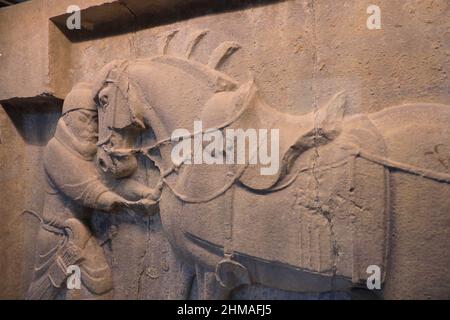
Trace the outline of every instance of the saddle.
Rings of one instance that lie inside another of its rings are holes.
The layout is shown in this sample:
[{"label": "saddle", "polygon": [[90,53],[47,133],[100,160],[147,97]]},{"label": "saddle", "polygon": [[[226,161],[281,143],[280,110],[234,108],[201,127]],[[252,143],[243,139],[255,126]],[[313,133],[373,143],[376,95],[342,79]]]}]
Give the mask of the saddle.
[{"label": "saddle", "polygon": [[[199,194],[197,188],[188,188],[180,192],[171,187],[172,191],[180,199],[186,202],[197,203],[206,203],[221,195],[237,182],[249,189],[259,192],[270,192],[283,189],[292,183],[298,174],[298,170],[294,169],[299,156],[308,151],[331,142],[340,135],[345,109],[345,96],[341,93],[337,94],[328,104],[316,111],[300,116],[296,116],[282,113],[270,107],[259,97],[257,88],[251,80],[237,90],[220,92],[213,95],[206,103],[200,116],[205,131],[216,130],[222,130],[227,142],[223,150],[224,166],[202,166],[199,170],[203,173],[194,181],[192,174],[193,168],[184,168],[189,179],[189,184],[209,185],[203,181],[208,176],[221,176],[225,179],[217,186],[212,186]],[[271,162],[261,161],[260,155],[264,153],[268,156],[268,150],[267,143],[271,146],[270,150]],[[257,143],[248,143],[253,132],[248,130],[257,130]],[[244,141],[245,161],[239,160],[238,152],[242,152],[242,141]],[[229,165],[230,151],[235,161]],[[228,149],[228,142],[233,142],[234,148]],[[215,151],[214,157],[221,156]],[[236,132],[240,130],[244,137]],[[268,173],[267,164],[271,167]],[[263,137],[269,133],[269,138]],[[236,130],[230,133],[229,129]]]},{"label": "saddle", "polygon": [[[271,154],[271,159],[278,162],[269,164],[275,167],[275,174],[264,174],[264,168],[269,167],[258,161],[254,164],[248,164],[239,180],[245,187],[259,191],[269,191],[275,188],[283,182],[293,179],[296,173],[293,168],[297,159],[307,151],[329,143],[336,139],[340,135],[341,126],[345,111],[345,95],[340,93],[333,97],[329,103],[317,110],[301,116],[293,116],[276,111],[264,103],[258,95],[256,89],[252,88],[252,96],[250,100],[252,111],[238,124],[248,128],[256,125],[260,128],[270,128],[267,133],[271,133],[273,129],[278,130],[279,136],[269,134],[269,139],[259,139],[258,147],[250,152],[250,158],[259,159],[260,152]],[[278,149],[268,151],[274,147]]]}]

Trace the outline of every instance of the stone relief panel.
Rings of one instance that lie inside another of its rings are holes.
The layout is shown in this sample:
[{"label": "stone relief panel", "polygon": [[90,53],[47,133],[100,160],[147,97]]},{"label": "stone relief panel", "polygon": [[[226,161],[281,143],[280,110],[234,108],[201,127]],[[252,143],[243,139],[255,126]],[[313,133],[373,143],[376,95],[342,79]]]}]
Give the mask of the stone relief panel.
[{"label": "stone relief panel", "polygon": [[[54,137],[46,147],[44,162],[49,188],[43,215],[42,230],[38,238],[38,256],[34,279],[30,289],[30,298],[46,298],[64,283],[68,265],[81,264],[84,294],[101,298],[113,291],[114,283],[111,268],[98,241],[84,221],[87,208],[108,211],[124,209],[151,231],[153,221],[144,217],[155,213],[158,206],[162,230],[170,243],[154,247],[150,241],[143,239],[145,246],[149,246],[139,258],[142,263],[135,294],[141,295],[143,275],[153,280],[171,269],[170,262],[177,264],[171,272],[183,286],[172,296],[177,298],[230,299],[234,291],[246,286],[259,285],[284,291],[305,293],[350,292],[353,287],[363,286],[368,277],[367,268],[374,265],[382,269],[381,280],[396,293],[397,275],[386,276],[390,259],[394,259],[395,253],[390,252],[393,215],[399,214],[398,203],[416,193],[449,194],[450,173],[441,161],[430,161],[428,149],[446,147],[450,106],[421,103],[391,107],[377,113],[346,115],[347,100],[345,92],[338,93],[328,103],[305,115],[295,116],[277,111],[260,96],[257,85],[252,81],[240,83],[221,71],[220,67],[241,47],[235,41],[224,42],[212,51],[207,65],[191,59],[191,51],[201,43],[206,31],[195,32],[184,53],[171,53],[167,49],[176,32],[169,34],[159,55],[144,59],[112,61],[100,71],[93,85],[83,84],[76,85],[64,102],[63,113]],[[191,145],[191,138],[203,139],[214,127],[218,134],[230,130],[248,130],[252,128],[277,129],[278,137],[271,151],[279,164],[274,173],[264,175],[260,163],[252,162],[253,153],[261,155],[262,143],[253,148],[250,139],[245,150],[250,160],[237,164],[226,160],[240,156],[239,151],[218,145],[208,151],[214,159],[213,163],[192,162],[189,154],[180,163],[174,160],[173,152],[180,140]],[[102,243],[110,243],[111,262],[119,277],[127,277],[126,264],[121,255],[136,262],[133,250],[125,252],[115,248],[114,232],[128,222],[122,218],[108,229],[108,237]],[[152,189],[133,177],[143,163],[139,156],[154,164],[152,169],[144,165],[141,171],[157,169],[159,176]],[[194,130],[174,138],[174,131],[194,123]],[[137,238],[132,233],[121,241],[134,248]],[[411,146],[400,142],[417,135],[419,143]],[[420,205],[429,206],[430,199],[416,198]],[[204,128],[195,132],[195,120],[201,120]],[[399,126],[395,119],[408,119],[406,126]],[[430,208],[430,216],[446,219]],[[126,296],[129,288],[121,287],[117,292]],[[156,260],[151,253],[160,250],[162,254]],[[151,264],[144,269],[146,258]]]},{"label": "stone relief panel", "polygon": [[[428,69],[417,63],[417,91],[412,92],[413,83],[396,69],[392,52],[385,67],[372,64],[378,57],[364,55],[374,47],[370,42],[358,46],[343,26],[339,29],[335,15],[313,1],[277,1],[141,29],[128,33],[71,42],[68,78],[75,84],[65,96],[59,120],[53,115],[54,128],[47,131],[39,148],[42,210],[27,204],[18,215],[36,220],[27,237],[32,238],[34,259],[29,258],[25,299],[345,299],[361,296],[372,298],[449,298],[450,184],[450,106],[448,96],[439,89],[446,85],[440,73],[430,81],[433,90],[427,91]],[[80,289],[67,288],[72,266],[80,269]],[[372,267],[377,268],[382,290],[368,290]],[[333,33],[326,32],[319,21],[330,21]],[[434,55],[430,59],[445,66],[449,61]],[[397,59],[400,66],[414,58],[404,55]],[[362,33],[352,22],[345,26]],[[415,7],[412,0],[404,8]]]}]

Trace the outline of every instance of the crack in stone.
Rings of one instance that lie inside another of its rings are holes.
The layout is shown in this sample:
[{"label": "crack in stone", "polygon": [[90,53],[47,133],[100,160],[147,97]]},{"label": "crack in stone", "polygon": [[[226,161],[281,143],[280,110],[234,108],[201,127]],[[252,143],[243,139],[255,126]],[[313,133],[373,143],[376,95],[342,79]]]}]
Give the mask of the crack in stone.
[{"label": "crack in stone", "polygon": [[[111,239],[108,241],[109,245],[108,246],[110,263],[111,267],[111,270],[115,270],[116,269],[118,265],[114,254],[114,248],[113,239]],[[114,219],[113,217],[113,223],[117,222],[116,221],[115,217]],[[114,279],[114,272],[113,274],[113,281]],[[113,294],[115,294],[114,292],[114,288],[113,290]]]},{"label": "crack in stone", "polygon": [[137,287],[136,298],[139,299],[140,297],[141,289],[142,277],[146,270],[145,265],[145,260],[147,256],[149,250],[150,242],[150,231],[151,217],[147,217],[147,223],[146,221],[147,229],[146,227],[147,233],[147,238],[145,242],[145,248],[143,253],[140,258],[140,263],[139,265],[141,270],[138,276],[137,281]]},{"label": "crack in stone", "polygon": [[122,1],[124,0],[119,0],[119,3],[123,6],[133,15],[135,22],[137,21],[137,16],[135,12],[129,7],[128,6],[125,2]]},{"label": "crack in stone", "polygon": [[134,52],[135,56],[137,56],[138,52],[136,45],[136,35],[138,28],[138,17],[136,13],[122,0],[119,0],[119,4],[123,6],[133,17],[134,23],[134,29],[132,33],[131,34],[131,45],[132,49]]},{"label": "crack in stone", "polygon": [[[136,296],[138,300],[140,297],[141,289],[142,277],[146,270],[145,265],[145,260],[149,251],[151,240],[151,227],[152,219],[149,215],[146,220],[147,229],[146,227],[147,234],[147,238],[145,242],[145,249],[140,259],[140,266],[141,270],[138,277],[137,282],[138,280],[137,287],[137,291]],[[144,162],[145,172],[146,173],[145,177],[147,185],[148,185],[149,178],[148,174],[149,170],[147,162]],[[142,144],[144,139],[141,133],[140,137],[141,143]]]},{"label": "crack in stone", "polygon": [[313,59],[311,86],[311,91],[313,95],[313,106],[315,114],[314,125],[314,153],[312,167],[312,173],[315,184],[315,201],[317,212],[321,215],[328,221],[330,229],[330,233],[332,244],[332,276],[331,283],[332,295],[336,290],[337,256],[340,255],[335,236],[331,212],[325,212],[320,204],[320,180],[318,177],[317,166],[317,162],[320,156],[319,151],[319,143],[318,143],[323,136],[320,129],[318,120],[319,108],[315,85],[316,79],[316,69],[318,65],[317,34],[315,1],[311,0],[308,5],[309,5],[312,22],[312,38],[313,54],[312,61]]}]

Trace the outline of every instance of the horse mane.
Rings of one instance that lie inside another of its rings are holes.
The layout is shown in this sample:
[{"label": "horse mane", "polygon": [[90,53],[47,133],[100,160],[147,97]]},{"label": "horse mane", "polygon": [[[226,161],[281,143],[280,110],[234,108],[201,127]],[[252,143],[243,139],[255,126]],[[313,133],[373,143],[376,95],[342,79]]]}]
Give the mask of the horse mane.
[{"label": "horse mane", "polygon": [[[206,37],[209,32],[210,31],[206,29],[194,31],[194,32],[187,36],[187,43],[186,47],[183,52],[178,52],[184,50],[173,51],[169,51],[169,46],[170,44],[179,32],[179,30],[174,30],[167,33],[163,40],[160,51],[161,55],[168,55],[183,56],[187,59],[192,59],[192,55],[196,47],[198,47],[201,43]],[[233,54],[241,48],[241,45],[236,42],[232,41],[224,41],[217,46],[211,53],[207,64],[208,67],[215,70],[219,70],[224,64],[227,61],[231,58]]]},{"label": "horse mane", "polygon": [[[201,43],[209,32],[209,30],[204,29],[195,31],[188,35],[185,48],[178,50],[169,50],[169,45],[179,33],[179,30],[173,30],[167,33],[164,37],[160,47],[159,54],[149,59],[177,66],[175,67],[193,72],[202,77],[209,83],[216,87],[216,92],[233,90],[237,87],[237,83],[230,77],[220,71],[221,67],[241,48],[241,45],[233,41],[225,41],[219,44],[209,55],[208,63],[204,64],[194,61],[192,56],[194,51]],[[93,97],[95,101],[98,94],[105,85],[109,82],[114,82],[119,79],[131,63],[148,59],[136,59],[130,60],[120,59],[109,62],[102,68],[93,83]]]}]

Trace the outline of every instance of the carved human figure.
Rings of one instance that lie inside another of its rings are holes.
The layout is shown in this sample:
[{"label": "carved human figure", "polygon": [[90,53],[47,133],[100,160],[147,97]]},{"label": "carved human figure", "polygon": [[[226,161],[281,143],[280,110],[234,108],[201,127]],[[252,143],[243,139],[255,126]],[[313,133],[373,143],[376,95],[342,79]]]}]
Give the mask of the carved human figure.
[{"label": "carved human figure", "polygon": [[[112,298],[113,289],[111,271],[102,248],[92,234],[89,227],[89,219],[93,209],[111,212],[123,207],[135,210],[154,211],[159,193],[131,179],[109,182],[101,178],[94,161],[97,150],[96,144],[98,136],[97,108],[92,96],[91,84],[81,83],[76,85],[65,99],[62,116],[58,123],[54,138],[50,140],[44,151],[44,167],[46,175],[47,186],[42,225],[37,238],[37,251],[33,279],[27,294],[27,299],[53,299],[57,298],[80,299],[93,299]],[[73,265],[78,265],[81,271],[81,290],[66,290],[67,269]]]}]

